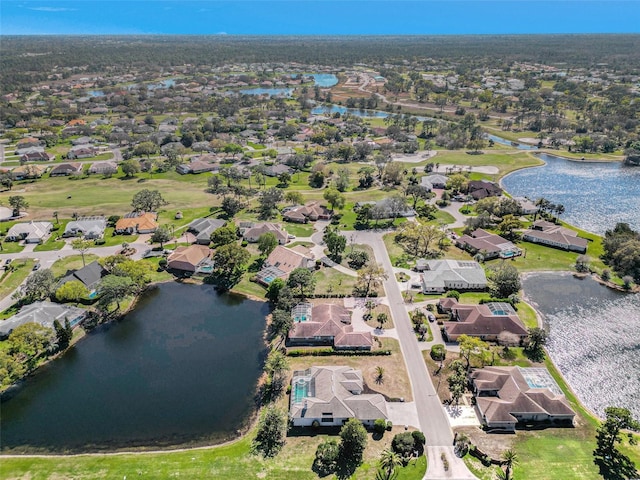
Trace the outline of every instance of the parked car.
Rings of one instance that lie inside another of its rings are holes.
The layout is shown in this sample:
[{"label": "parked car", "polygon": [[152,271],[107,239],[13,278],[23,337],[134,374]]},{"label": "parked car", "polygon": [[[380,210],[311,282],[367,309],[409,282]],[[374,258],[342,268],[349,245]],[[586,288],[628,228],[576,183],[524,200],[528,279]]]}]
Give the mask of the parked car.
[{"label": "parked car", "polygon": [[9,265],[12,261],[12,259],[8,258],[7,260],[6,258],[5,265]]},{"label": "parked car", "polygon": [[37,271],[41,266],[41,264],[39,263],[35,263],[35,265],[33,267],[33,271]]}]

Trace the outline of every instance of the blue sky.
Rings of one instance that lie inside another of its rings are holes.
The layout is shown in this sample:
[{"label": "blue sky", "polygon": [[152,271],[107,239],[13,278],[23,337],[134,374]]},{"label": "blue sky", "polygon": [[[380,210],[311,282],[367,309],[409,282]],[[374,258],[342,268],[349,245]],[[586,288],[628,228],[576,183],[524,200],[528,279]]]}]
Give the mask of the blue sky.
[{"label": "blue sky", "polygon": [[297,0],[279,1],[257,0],[188,0],[184,1],[170,0],[1,0],[0,5],[0,34],[191,34],[274,35],[443,34],[515,34],[538,33],[640,33],[640,0],[603,0],[595,1],[573,0],[537,1],[527,0],[417,0],[410,1],[366,0]]}]

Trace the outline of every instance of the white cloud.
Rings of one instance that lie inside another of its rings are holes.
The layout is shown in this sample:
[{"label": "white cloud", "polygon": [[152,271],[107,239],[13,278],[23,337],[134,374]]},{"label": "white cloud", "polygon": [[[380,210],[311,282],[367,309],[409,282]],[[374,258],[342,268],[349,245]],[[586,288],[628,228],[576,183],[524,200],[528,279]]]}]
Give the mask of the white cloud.
[{"label": "white cloud", "polygon": [[29,10],[47,12],[60,12],[74,11],[78,10],[74,8],[54,7],[49,7],[44,6],[40,7],[27,7]]}]

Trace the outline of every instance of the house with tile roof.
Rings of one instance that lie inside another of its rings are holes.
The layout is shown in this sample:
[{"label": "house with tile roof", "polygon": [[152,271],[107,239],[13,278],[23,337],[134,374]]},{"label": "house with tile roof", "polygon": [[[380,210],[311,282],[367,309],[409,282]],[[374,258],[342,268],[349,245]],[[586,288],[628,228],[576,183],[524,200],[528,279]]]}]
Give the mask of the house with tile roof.
[{"label": "house with tile roof", "polygon": [[0,322],[0,338],[6,338],[16,328],[27,323],[37,323],[53,330],[54,321],[57,320],[64,325],[65,320],[69,320],[70,325],[73,327],[79,324],[85,317],[86,311],[82,309],[65,305],[54,303],[47,301],[42,301],[23,306],[18,313],[7,319]]},{"label": "house with tile roof", "polygon": [[296,306],[292,311],[293,325],[288,334],[287,341],[287,346],[330,346],[337,350],[371,350],[373,343],[371,332],[354,332],[351,323],[351,312],[342,306],[334,304],[322,304],[313,306],[307,302]]},{"label": "house with tile roof", "polygon": [[569,229],[545,220],[539,220],[534,222],[530,229],[523,232],[523,240],[569,251],[574,251],[580,253],[585,253],[587,249],[588,240],[577,236],[578,232]]},{"label": "house with tile roof", "polygon": [[188,226],[188,230],[196,235],[196,239],[195,243],[203,245],[210,245],[210,237],[213,232],[222,227],[226,223],[224,220],[211,218],[199,218],[192,221]]},{"label": "house with tile roof", "polygon": [[425,269],[421,275],[421,280],[423,293],[441,293],[447,290],[484,290],[487,286],[487,280],[485,272],[481,265],[477,262],[473,261],[446,260],[427,260]]},{"label": "house with tile roof", "polygon": [[522,254],[522,250],[517,247],[514,243],[503,238],[498,235],[488,232],[482,229],[477,229],[470,234],[461,236],[455,240],[456,246],[467,251],[473,255],[477,253],[482,254],[485,260],[497,258],[510,258],[518,256]]},{"label": "house with tile roof", "polygon": [[167,265],[169,269],[195,273],[204,263],[208,263],[212,252],[208,246],[195,244],[187,246],[181,246],[177,248],[171,253],[167,259]]},{"label": "house with tile roof", "polygon": [[528,330],[511,305],[503,302],[494,302],[482,304],[459,304],[455,298],[447,298],[439,300],[438,309],[439,313],[451,313],[451,320],[443,323],[443,334],[447,341],[457,341],[461,334],[479,338],[484,341],[499,342],[499,335],[505,331],[518,337],[522,342],[528,335]]},{"label": "house with tile roof", "polygon": [[53,228],[52,222],[29,221],[31,222],[19,223],[14,224],[9,230],[6,236],[6,241],[23,241],[26,243],[34,243],[39,244],[44,242],[44,241],[49,235]]},{"label": "house with tile roof", "polygon": [[114,232],[117,234],[138,234],[153,233],[159,227],[156,221],[157,215],[151,212],[143,213],[136,213],[129,214],[117,221],[115,227]]},{"label": "house with tile roof", "polygon": [[256,276],[258,282],[268,286],[275,278],[281,278],[286,280],[291,272],[297,268],[306,268],[311,269],[315,267],[315,262],[310,251],[302,246],[297,246],[293,248],[288,248],[278,244],[267,258],[263,264],[263,268]]},{"label": "house with tile roof", "polygon": [[288,208],[283,211],[283,218],[288,221],[298,223],[306,223],[310,221],[325,220],[329,220],[332,214],[330,210],[316,201],[310,202],[302,206],[297,206]]},{"label": "house with tile roof", "polygon": [[503,367],[490,366],[472,371],[469,378],[476,401],[476,412],[486,428],[515,431],[517,425],[522,424],[572,426],[575,413],[570,407],[565,397],[557,384],[545,368]]},{"label": "house with tile roof", "polygon": [[288,233],[282,229],[281,225],[266,222],[266,223],[251,224],[247,226],[240,225],[240,229],[244,240],[253,243],[257,242],[262,234],[267,233],[273,233],[281,246],[288,242]]},{"label": "house with tile roof", "polygon": [[292,380],[289,416],[293,425],[297,427],[342,426],[349,418],[358,418],[365,426],[372,427],[376,419],[388,420],[387,406],[384,397],[380,394],[366,394],[362,372],[346,366],[313,366],[306,370],[294,371]]}]

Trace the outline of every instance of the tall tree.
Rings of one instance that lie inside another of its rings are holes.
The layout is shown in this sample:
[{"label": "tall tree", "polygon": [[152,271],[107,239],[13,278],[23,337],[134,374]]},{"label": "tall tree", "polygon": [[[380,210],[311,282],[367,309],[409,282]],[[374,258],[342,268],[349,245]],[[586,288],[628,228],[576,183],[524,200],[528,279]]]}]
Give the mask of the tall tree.
[{"label": "tall tree", "polygon": [[315,287],[316,281],[311,271],[307,268],[299,267],[290,272],[287,284],[291,289],[299,289],[299,295],[301,298],[305,298],[306,294],[311,294]]},{"label": "tall tree", "polygon": [[135,194],[132,199],[131,205],[135,211],[146,212],[155,212],[162,206],[166,205],[169,202],[166,202],[158,190],[143,189]]},{"label": "tall tree", "polygon": [[371,262],[357,272],[358,276],[357,284],[359,288],[359,294],[366,298],[368,297],[372,290],[376,289],[381,286],[383,281],[388,279],[388,275],[381,264]]},{"label": "tall tree", "polygon": [[360,420],[351,417],[343,426],[340,431],[340,436],[341,440],[340,447],[340,457],[346,462],[351,462],[359,466],[362,462],[362,458],[367,442],[367,432]]},{"label": "tall tree", "polygon": [[22,298],[23,303],[29,304],[37,301],[41,301],[46,299],[52,295],[55,287],[55,279],[51,269],[41,269],[28,276],[25,282],[20,289],[17,296]]},{"label": "tall tree", "polygon": [[229,221],[226,225],[213,231],[210,236],[210,240],[211,240],[214,248],[234,243],[238,240],[238,229],[236,225]]},{"label": "tall tree", "polygon": [[500,265],[489,270],[489,290],[493,297],[498,298],[507,298],[513,294],[517,294],[521,288],[521,283],[518,271],[516,267],[503,261]]},{"label": "tall tree", "polygon": [[121,306],[120,302],[124,299],[135,294],[136,290],[134,282],[128,277],[124,277],[110,274],[103,277],[97,290],[98,292],[98,306],[103,312],[108,312],[109,306],[116,302],[116,307],[115,312],[119,311]]},{"label": "tall tree", "polygon": [[329,203],[331,210],[338,208],[339,209],[343,208],[345,204],[345,198],[343,194],[336,189],[332,188],[328,188],[323,194],[323,198]]},{"label": "tall tree", "polygon": [[152,235],[150,239],[151,243],[160,243],[160,247],[163,248],[165,243],[170,241],[172,237],[171,232],[167,226],[163,225],[164,226],[159,226],[156,230]]},{"label": "tall tree", "polygon": [[266,232],[259,236],[258,241],[258,249],[263,257],[267,257],[275,248],[278,244],[278,241],[274,233],[270,232]]},{"label": "tall tree", "polygon": [[8,202],[12,209],[12,216],[17,218],[20,214],[21,210],[26,209],[29,205],[25,198],[19,195],[9,196]]},{"label": "tall tree", "polygon": [[220,246],[216,251],[213,258],[214,263],[216,267],[214,271],[214,277],[217,287],[223,290],[227,290],[239,281],[240,277],[246,266],[250,258],[250,254],[242,247],[235,243]]},{"label": "tall tree", "polygon": [[376,480],[392,480],[397,477],[396,469],[402,465],[402,458],[395,452],[390,449],[385,449],[381,454],[378,464],[382,474],[376,476]]},{"label": "tall tree", "polygon": [[259,453],[265,457],[272,457],[278,454],[284,445],[286,440],[287,422],[287,415],[285,411],[273,405],[269,405],[262,409],[255,437],[252,443],[252,448],[254,452]]},{"label": "tall tree", "polygon": [[96,244],[92,241],[79,238],[72,240],[71,244],[73,249],[80,252],[82,259],[83,266],[86,266],[85,257],[85,253]]}]

